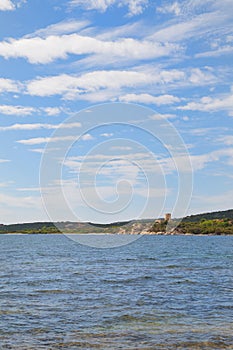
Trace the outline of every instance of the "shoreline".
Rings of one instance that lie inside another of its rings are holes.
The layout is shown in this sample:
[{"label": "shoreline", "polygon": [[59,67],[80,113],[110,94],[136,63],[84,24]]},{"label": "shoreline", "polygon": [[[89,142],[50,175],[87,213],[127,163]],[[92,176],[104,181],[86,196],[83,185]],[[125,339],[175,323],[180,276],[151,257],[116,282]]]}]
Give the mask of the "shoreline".
[{"label": "shoreline", "polygon": [[102,235],[110,236],[108,235],[117,236],[127,236],[125,235],[132,236],[233,236],[232,234],[227,234],[221,233],[223,234],[210,233],[206,234],[198,233],[200,234],[188,233],[159,233],[153,232],[147,233],[141,232],[143,233],[131,233],[133,234],[127,233],[86,233],[78,232],[80,233],[72,232],[67,232],[47,233],[32,233],[12,232],[6,232],[4,233],[0,233],[0,237],[2,235],[17,235],[24,236],[31,235],[29,236],[38,235],[44,235],[42,236],[51,235],[97,235],[104,236]]}]

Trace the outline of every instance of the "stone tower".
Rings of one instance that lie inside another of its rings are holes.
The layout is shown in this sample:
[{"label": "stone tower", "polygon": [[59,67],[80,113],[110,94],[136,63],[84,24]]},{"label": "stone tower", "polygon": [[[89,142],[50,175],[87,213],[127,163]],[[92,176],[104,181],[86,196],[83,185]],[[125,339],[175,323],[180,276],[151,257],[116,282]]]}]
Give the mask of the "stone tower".
[{"label": "stone tower", "polygon": [[165,221],[170,221],[171,219],[171,213],[166,213],[164,217]]}]

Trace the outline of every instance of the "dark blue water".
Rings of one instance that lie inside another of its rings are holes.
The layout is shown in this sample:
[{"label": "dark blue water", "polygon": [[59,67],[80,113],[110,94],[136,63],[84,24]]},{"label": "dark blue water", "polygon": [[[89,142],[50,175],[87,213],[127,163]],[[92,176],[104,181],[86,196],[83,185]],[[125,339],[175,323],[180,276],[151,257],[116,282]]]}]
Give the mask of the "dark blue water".
[{"label": "dark blue water", "polygon": [[182,236],[146,236],[126,246],[109,249],[96,249],[80,245],[61,235],[0,235],[0,242],[0,308],[0,349],[132,349],[233,349],[233,303],[232,299],[233,283],[233,237],[221,236],[204,237]]}]

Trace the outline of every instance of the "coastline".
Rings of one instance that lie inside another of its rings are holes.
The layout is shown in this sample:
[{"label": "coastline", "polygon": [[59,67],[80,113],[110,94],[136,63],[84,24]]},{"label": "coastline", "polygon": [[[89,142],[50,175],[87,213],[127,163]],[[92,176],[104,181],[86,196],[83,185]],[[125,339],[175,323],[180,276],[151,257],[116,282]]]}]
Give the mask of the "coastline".
[{"label": "coastline", "polygon": [[150,232],[130,233],[105,233],[107,232],[98,233],[72,232],[60,232],[54,233],[54,232],[33,233],[13,232],[3,232],[5,233],[0,233],[0,236],[9,235],[17,235],[24,236],[31,235],[29,236],[38,235],[44,235],[42,236],[51,235],[112,235],[117,236],[126,235],[131,236],[133,235],[138,236],[136,235],[143,236],[233,236],[232,234],[220,233],[205,233],[207,234],[199,233],[181,233],[167,232],[163,233],[159,232]]}]

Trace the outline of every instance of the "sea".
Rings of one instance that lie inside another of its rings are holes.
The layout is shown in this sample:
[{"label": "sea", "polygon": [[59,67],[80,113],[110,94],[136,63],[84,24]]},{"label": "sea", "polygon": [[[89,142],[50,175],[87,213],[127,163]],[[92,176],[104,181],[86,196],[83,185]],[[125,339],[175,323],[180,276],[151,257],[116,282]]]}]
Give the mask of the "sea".
[{"label": "sea", "polygon": [[233,349],[233,236],[144,236],[128,244],[106,249],[92,247],[78,243],[62,235],[32,235],[0,235],[0,349],[34,350],[81,349],[125,349],[143,350],[154,349]]}]

